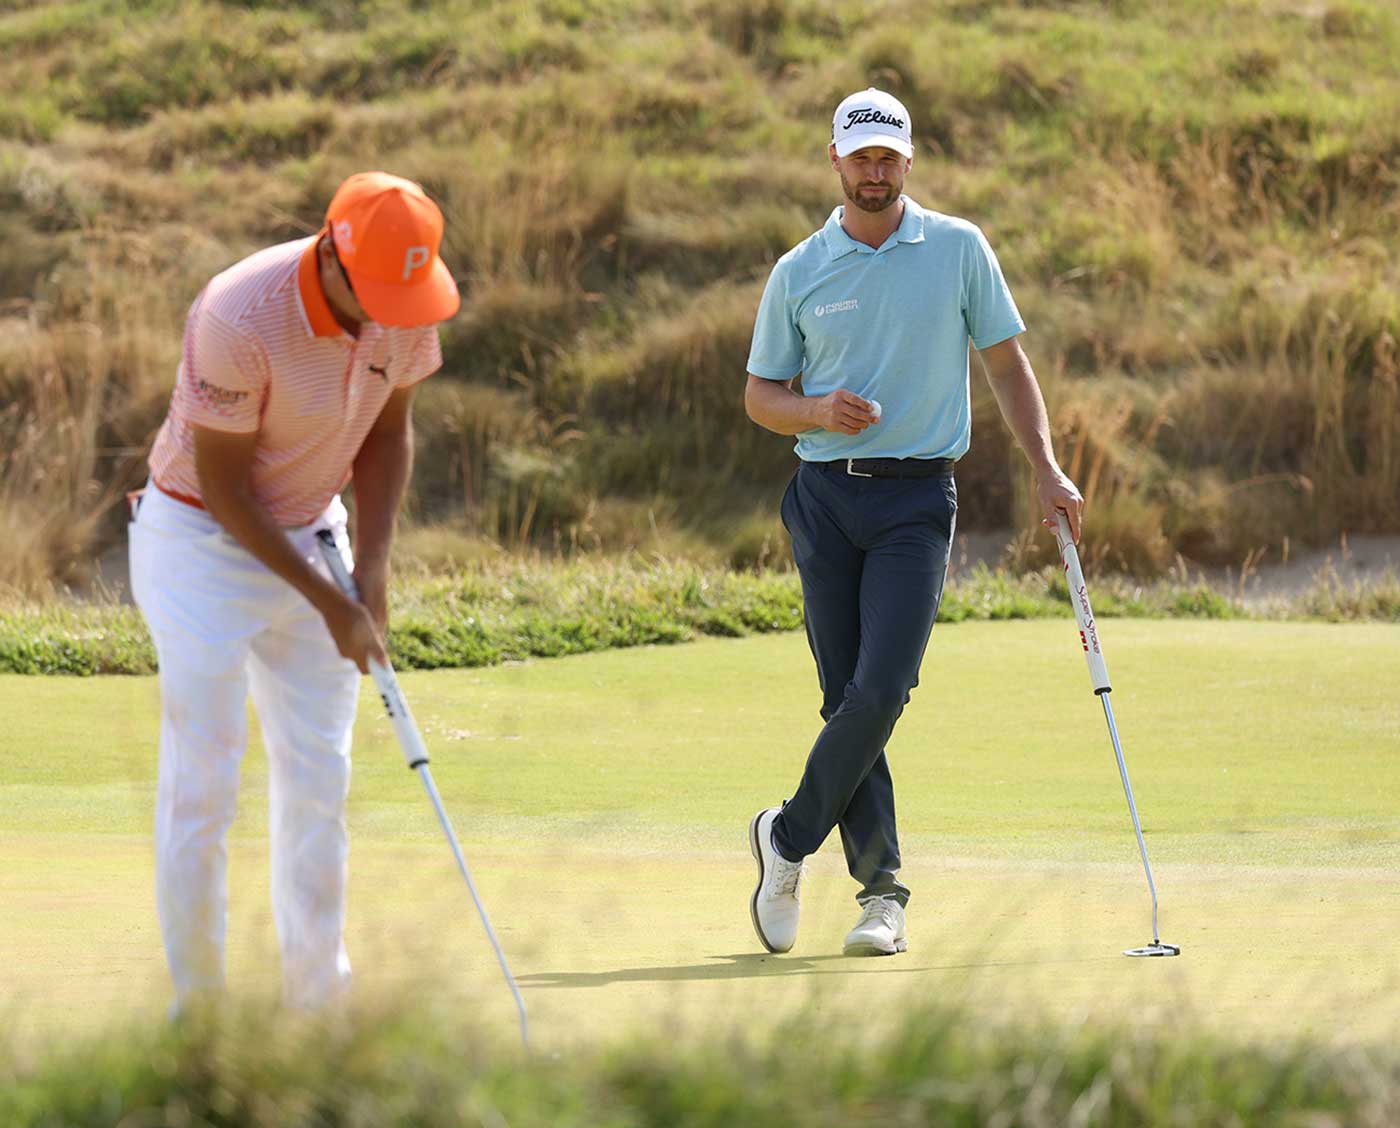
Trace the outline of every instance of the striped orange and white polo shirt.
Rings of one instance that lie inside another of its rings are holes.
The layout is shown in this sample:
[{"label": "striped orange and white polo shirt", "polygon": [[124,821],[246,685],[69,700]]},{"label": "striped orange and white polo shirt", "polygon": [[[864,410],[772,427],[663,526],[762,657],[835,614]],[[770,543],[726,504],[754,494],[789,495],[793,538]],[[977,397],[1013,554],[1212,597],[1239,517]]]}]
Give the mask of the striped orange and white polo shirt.
[{"label": "striped orange and white polo shirt", "polygon": [[364,323],[357,340],[336,323],[319,284],[315,236],[263,249],[216,276],[196,298],[186,320],[182,357],[168,415],[158,433],[149,459],[152,481],[166,493],[188,502],[200,503],[201,493],[194,460],[194,426],[258,436],[252,474],[253,495],[284,528],[310,523],[348,482],[360,447],[391,394],[426,378],[442,365],[437,326],[398,328]]}]

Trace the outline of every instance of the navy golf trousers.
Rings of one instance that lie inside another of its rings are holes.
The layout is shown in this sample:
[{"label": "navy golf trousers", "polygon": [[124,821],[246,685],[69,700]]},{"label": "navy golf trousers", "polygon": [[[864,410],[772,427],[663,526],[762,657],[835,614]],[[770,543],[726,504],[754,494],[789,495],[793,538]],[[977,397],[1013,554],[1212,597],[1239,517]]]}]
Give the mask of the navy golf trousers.
[{"label": "navy golf trousers", "polygon": [[788,487],[781,508],[803,587],[807,633],[823,696],[821,715],[825,724],[813,745],[799,786],[774,823],[773,840],[778,852],[792,862],[817,851],[833,827],[839,826],[849,871],[862,888],[857,900],[889,894],[906,904],[910,891],[895,877],[900,867],[893,786],[885,752],[886,743],[914,687],[943,589],[955,521],[956,490],[952,475],[917,478],[870,478],[849,475],[845,462],[802,463]]}]

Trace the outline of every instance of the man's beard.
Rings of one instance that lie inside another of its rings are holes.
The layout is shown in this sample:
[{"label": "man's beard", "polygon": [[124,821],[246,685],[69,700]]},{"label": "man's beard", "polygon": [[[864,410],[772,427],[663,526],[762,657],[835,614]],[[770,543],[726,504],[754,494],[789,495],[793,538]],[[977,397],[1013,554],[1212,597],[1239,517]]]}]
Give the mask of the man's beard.
[{"label": "man's beard", "polygon": [[[896,202],[900,196],[898,189],[893,185],[862,184],[854,189],[842,172],[841,179],[844,193],[848,201],[861,210],[871,213],[877,213],[885,210]],[[879,187],[885,189],[885,195],[881,196],[859,195],[862,187]]]}]

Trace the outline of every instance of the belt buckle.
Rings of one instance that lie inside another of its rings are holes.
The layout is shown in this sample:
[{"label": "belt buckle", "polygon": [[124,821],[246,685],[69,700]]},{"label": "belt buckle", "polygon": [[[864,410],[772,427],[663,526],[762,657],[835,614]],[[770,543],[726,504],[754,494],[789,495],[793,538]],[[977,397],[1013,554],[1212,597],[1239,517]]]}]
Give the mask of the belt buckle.
[{"label": "belt buckle", "polygon": [[846,461],[846,471],[849,476],[865,478],[873,478],[875,475],[871,473],[865,473],[854,470],[854,465],[855,459],[849,457]]}]

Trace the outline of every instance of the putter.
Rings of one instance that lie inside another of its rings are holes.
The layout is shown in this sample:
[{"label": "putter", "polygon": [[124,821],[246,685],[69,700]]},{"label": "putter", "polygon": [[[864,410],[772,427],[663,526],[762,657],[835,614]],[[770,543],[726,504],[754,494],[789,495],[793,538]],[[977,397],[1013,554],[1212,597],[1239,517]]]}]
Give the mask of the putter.
[{"label": "putter", "polygon": [[[431,775],[427,749],[391,666],[371,660],[369,664],[370,673],[379,692],[409,768],[419,775],[430,799],[511,992],[518,1012],[521,1040],[528,1054],[529,1048],[527,1015],[522,996],[471,876]],[[322,529],[315,534],[330,574],[339,587],[353,599],[360,599],[356,583],[346,567],[330,530]]]},{"label": "putter", "polygon": [[1152,904],[1152,944],[1126,950],[1122,954],[1132,957],[1166,957],[1179,955],[1182,949],[1178,946],[1161,942],[1158,931],[1158,900],[1139,819],[1109,699],[1111,687],[1080,562],[1065,514],[1057,510],[1056,538],[1066,573],[1071,598],[1095,693],[1101,700],[1145,871]]}]

